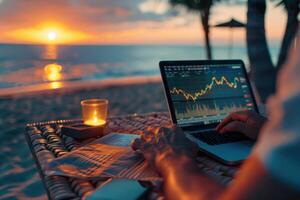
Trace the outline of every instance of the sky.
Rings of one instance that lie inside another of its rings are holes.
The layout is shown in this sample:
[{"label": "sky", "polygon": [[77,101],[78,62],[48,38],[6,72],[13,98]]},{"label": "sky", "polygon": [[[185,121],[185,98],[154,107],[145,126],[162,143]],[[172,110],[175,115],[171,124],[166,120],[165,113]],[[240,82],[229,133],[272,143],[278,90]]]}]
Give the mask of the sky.
[{"label": "sky", "polygon": [[[169,5],[168,0],[0,0],[0,43],[15,43],[38,44],[50,43],[65,44],[189,44],[203,44],[203,33],[201,27],[199,16],[197,13],[191,13],[182,8],[175,8]],[[282,36],[286,17],[283,8],[277,7],[272,3],[268,3],[268,8],[266,21],[268,38],[273,41],[279,41]],[[246,5],[224,4],[218,4],[213,7],[210,22],[211,25],[231,19],[233,17],[243,22],[246,22]],[[213,28],[211,31],[211,38],[213,43],[225,43],[228,41],[230,30]],[[235,42],[245,42],[245,31],[241,29],[233,32]]]}]

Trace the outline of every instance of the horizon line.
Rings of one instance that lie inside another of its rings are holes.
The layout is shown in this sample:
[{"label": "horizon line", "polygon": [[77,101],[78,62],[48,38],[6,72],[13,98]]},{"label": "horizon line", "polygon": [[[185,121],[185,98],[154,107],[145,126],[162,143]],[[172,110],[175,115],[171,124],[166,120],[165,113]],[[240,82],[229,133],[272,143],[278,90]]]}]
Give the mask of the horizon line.
[{"label": "horizon line", "polygon": [[[134,44],[126,43],[118,43],[120,44],[112,43],[72,43],[74,44],[68,43],[56,43],[58,44],[50,43],[26,43],[19,42],[21,43],[11,42],[1,42],[0,40],[0,45],[11,45],[36,46],[198,46],[205,47],[205,45],[200,43],[151,43],[153,44],[147,43],[132,43]],[[214,46],[228,46],[230,42],[226,41],[222,42],[217,42],[211,41],[213,47]],[[268,43],[269,44],[275,43],[280,44],[281,41],[277,39],[273,40],[269,40]],[[233,43],[233,47],[236,44],[240,45],[245,44],[246,44],[246,41],[241,41]]]}]

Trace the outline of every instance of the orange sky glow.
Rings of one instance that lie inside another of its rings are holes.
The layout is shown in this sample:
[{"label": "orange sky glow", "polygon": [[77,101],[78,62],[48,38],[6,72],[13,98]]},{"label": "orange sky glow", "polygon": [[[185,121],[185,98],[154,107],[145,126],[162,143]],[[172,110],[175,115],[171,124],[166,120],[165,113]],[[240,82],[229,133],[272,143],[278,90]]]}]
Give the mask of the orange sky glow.
[{"label": "orange sky glow", "polygon": [[[171,14],[175,10],[167,4],[167,0],[112,0],[110,1],[100,0],[96,3],[88,3],[91,1],[71,0],[62,1],[56,0],[49,1],[27,0],[0,0],[0,18],[2,19],[0,23],[0,43],[52,44],[202,44],[203,37],[199,17],[195,14],[188,13],[182,10],[178,11],[176,15]],[[266,21],[268,38],[271,40],[280,40],[283,34],[285,19],[285,14],[283,8],[277,7],[272,3],[268,3],[268,9]],[[226,21],[233,17],[243,22],[246,22],[246,5],[231,5],[221,4],[214,7],[212,11],[211,22],[212,25],[217,23]],[[226,43],[230,33],[228,29],[219,29],[213,28],[211,31],[211,38],[214,43]],[[245,33],[244,29],[234,30],[234,38],[235,42],[243,42],[245,39]]]}]

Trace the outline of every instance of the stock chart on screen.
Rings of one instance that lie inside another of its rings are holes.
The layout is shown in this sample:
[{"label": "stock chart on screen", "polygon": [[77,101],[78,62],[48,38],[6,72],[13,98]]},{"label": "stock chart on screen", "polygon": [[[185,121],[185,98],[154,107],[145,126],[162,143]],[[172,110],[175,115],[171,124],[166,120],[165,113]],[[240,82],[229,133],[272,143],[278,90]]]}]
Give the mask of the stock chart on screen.
[{"label": "stock chart on screen", "polygon": [[224,119],[230,112],[245,110],[254,110],[254,104],[244,70],[241,65],[210,65],[208,66],[165,66],[165,72],[168,86],[176,116],[177,123],[181,125],[188,125],[193,123],[202,124],[206,124],[217,123]]}]

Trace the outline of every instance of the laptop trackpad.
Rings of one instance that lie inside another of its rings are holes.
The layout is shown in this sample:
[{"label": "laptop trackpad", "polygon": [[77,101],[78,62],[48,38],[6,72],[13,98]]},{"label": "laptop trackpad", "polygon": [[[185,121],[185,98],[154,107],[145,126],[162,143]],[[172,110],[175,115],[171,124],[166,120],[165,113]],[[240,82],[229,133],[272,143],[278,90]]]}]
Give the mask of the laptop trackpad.
[{"label": "laptop trackpad", "polygon": [[251,153],[252,148],[254,144],[254,142],[250,140],[241,141],[233,143],[222,144],[216,145],[209,145],[193,137],[187,137],[190,138],[193,142],[197,143],[201,150],[207,154],[226,164],[237,164],[243,161],[248,158]]}]

